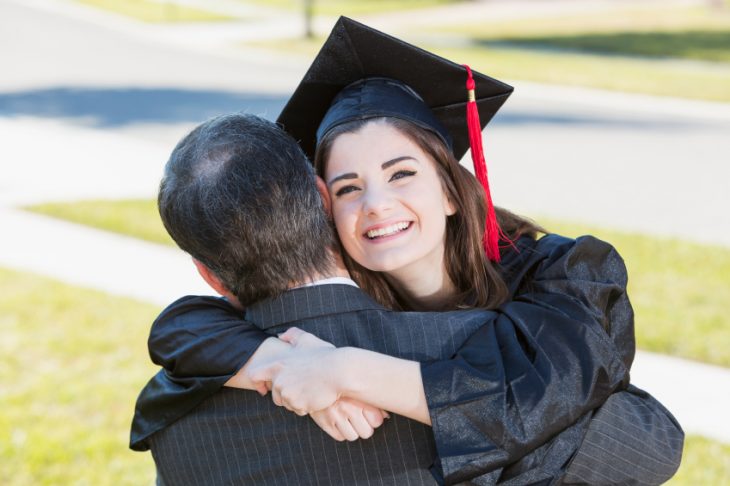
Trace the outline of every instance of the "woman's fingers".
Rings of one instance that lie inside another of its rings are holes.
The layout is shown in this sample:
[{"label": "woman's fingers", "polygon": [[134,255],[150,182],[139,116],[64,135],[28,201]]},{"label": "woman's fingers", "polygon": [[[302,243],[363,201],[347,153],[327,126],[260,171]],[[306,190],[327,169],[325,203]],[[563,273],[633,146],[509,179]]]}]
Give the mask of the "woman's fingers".
[{"label": "woman's fingers", "polygon": [[338,401],[341,410],[347,415],[356,413],[363,416],[366,421],[373,430],[383,425],[384,419],[391,417],[387,412],[371,405],[360,401],[345,397]]},{"label": "woman's fingers", "polygon": [[374,427],[365,416],[365,409],[369,408],[373,415],[380,415],[379,410],[366,404],[352,400],[346,399],[341,399],[337,404],[341,415],[345,418],[356,433],[359,438],[367,439],[373,435],[375,428],[382,424],[382,418],[378,425]]},{"label": "woman's fingers", "polygon": [[283,333],[278,335],[279,339],[290,344],[296,348],[315,348],[319,347],[334,348],[332,344],[319,338],[314,335],[293,326]]},{"label": "woman's fingers", "polygon": [[278,338],[292,345],[296,346],[299,340],[303,335],[308,334],[304,331],[296,327],[292,327],[283,333],[278,335]]},{"label": "woman's fingers", "polygon": [[373,436],[374,431],[374,427],[372,427],[361,413],[357,414],[357,415],[348,417],[348,421],[356,433],[358,438],[367,439]]},{"label": "woman's fingers", "polygon": [[276,386],[273,386],[271,390],[271,395],[273,403],[278,406],[283,406],[283,402],[282,401],[280,388]]},{"label": "woman's fingers", "polygon": [[334,424],[334,422],[331,418],[330,408],[324,410],[313,412],[310,415],[316,424],[326,433],[335,440],[340,442],[345,440],[345,438]]},{"label": "woman's fingers", "polygon": [[[354,441],[358,439],[369,439],[373,434],[376,427],[382,424],[383,419],[380,409],[349,399],[342,399],[326,409],[310,413],[311,417],[320,428],[334,439],[339,441],[343,440]],[[364,407],[368,408],[367,413],[373,417],[369,420],[365,416]],[[370,420],[371,420],[379,425],[375,426],[371,425]]]},{"label": "woman's fingers", "polygon": [[367,405],[362,409],[362,414],[369,425],[374,429],[380,427],[383,423],[385,418],[384,411],[375,407],[369,406],[371,405]]},{"label": "woman's fingers", "polygon": [[[336,424],[336,427],[344,437],[347,441],[354,441],[361,437],[360,436],[358,431],[355,428],[351,422],[346,417],[342,417]],[[364,438],[370,437],[371,434]]]},{"label": "woman's fingers", "polygon": [[255,389],[261,396],[265,396],[267,394],[271,387],[271,382],[267,382],[263,381],[262,382],[258,382],[254,383]]},{"label": "woman's fingers", "polygon": [[277,361],[276,361],[248,369],[246,373],[249,379],[254,383],[267,382],[272,382],[273,380],[282,369],[282,363]]}]

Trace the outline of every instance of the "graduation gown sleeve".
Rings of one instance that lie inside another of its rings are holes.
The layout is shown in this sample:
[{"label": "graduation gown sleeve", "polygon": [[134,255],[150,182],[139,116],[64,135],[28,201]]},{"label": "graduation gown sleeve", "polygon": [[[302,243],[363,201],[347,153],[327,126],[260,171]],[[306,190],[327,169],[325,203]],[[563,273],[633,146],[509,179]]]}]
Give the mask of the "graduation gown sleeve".
[{"label": "graduation gown sleeve", "polygon": [[148,450],[147,438],[187,413],[205,399],[220,389],[250,358],[264,340],[270,336],[252,324],[243,320],[241,313],[222,298],[202,296],[186,296],[176,301],[163,310],[153,324],[148,343],[150,356],[153,362],[163,367],[145,386],[137,399],[131,431],[130,446],[133,450]]},{"label": "graduation gown sleeve", "polygon": [[230,378],[246,363],[264,340],[270,336],[254,325],[244,320],[242,313],[235,308],[223,298],[202,296],[187,296],[178,300],[166,308],[153,323],[148,342],[149,353],[152,361],[167,370],[172,377],[198,377],[226,375]]},{"label": "graduation gown sleeve", "polygon": [[628,386],[628,371],[634,354],[633,315],[626,293],[626,273],[622,259],[610,245],[589,236],[576,240],[550,235],[538,240],[522,239],[504,261],[504,270],[513,298],[500,308],[495,322],[476,331],[451,360],[422,364],[422,376],[440,462],[434,473],[442,472],[446,485],[479,478],[487,482],[495,481],[488,474],[521,458],[576,422],[583,415],[603,403],[611,393]]}]

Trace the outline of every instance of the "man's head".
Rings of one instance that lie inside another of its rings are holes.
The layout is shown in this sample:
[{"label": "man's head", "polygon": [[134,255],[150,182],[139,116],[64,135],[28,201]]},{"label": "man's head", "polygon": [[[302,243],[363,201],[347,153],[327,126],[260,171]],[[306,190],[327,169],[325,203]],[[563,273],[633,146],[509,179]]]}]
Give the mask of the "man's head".
[{"label": "man's head", "polygon": [[330,249],[333,244],[333,235],[311,165],[295,140],[272,123],[252,115],[230,114],[212,119],[200,125],[178,143],[167,162],[158,197],[159,212],[167,230],[178,245],[215,274],[226,289],[244,305],[273,296],[285,290],[293,283],[306,281],[316,274],[324,274],[332,267]]}]

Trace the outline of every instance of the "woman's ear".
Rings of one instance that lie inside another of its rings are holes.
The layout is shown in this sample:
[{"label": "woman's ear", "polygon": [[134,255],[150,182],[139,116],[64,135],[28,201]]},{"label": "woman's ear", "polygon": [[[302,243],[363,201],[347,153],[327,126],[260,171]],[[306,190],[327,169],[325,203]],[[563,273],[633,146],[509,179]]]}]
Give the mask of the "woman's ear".
[{"label": "woman's ear", "polygon": [[444,196],[443,201],[444,207],[444,211],[447,216],[451,216],[457,213],[457,207],[447,193],[444,190]]},{"label": "woman's ear", "polygon": [[320,194],[326,213],[331,220],[332,216],[331,198],[325,182],[320,176],[316,176],[316,182],[317,188]]},{"label": "woman's ear", "polygon": [[450,200],[447,200],[447,209],[446,213],[449,217],[457,213],[457,208],[455,204],[449,199]]}]

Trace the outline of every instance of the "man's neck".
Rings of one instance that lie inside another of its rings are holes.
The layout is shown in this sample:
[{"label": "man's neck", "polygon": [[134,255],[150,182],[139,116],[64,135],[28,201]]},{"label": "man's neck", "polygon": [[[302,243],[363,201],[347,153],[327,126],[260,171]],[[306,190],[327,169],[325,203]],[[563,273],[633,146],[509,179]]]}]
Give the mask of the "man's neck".
[{"label": "man's neck", "polygon": [[[311,285],[326,279],[336,278],[338,277],[352,280],[350,275],[339,252],[331,250],[332,261],[329,269],[323,272],[315,271],[309,278],[304,281],[298,282],[293,282],[287,287],[290,289]],[[225,291],[225,289],[215,289],[222,295],[237,309],[242,310],[244,307],[236,297],[230,292]]]},{"label": "man's neck", "polygon": [[296,282],[289,286],[290,289],[311,285],[327,279],[342,278],[351,280],[351,277],[341,258],[337,255],[333,260],[333,264],[329,270],[325,272],[314,272],[309,279],[301,282]]}]

